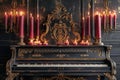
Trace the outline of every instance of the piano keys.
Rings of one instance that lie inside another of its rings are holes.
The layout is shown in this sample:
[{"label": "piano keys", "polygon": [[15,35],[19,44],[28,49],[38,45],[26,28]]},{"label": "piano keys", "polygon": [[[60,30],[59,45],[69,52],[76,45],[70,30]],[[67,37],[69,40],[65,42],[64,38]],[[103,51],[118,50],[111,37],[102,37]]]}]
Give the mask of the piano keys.
[{"label": "piano keys", "polygon": [[18,67],[49,67],[47,68],[52,67],[77,67],[75,68],[80,67],[108,67],[108,65],[104,64],[19,64],[15,66]]}]

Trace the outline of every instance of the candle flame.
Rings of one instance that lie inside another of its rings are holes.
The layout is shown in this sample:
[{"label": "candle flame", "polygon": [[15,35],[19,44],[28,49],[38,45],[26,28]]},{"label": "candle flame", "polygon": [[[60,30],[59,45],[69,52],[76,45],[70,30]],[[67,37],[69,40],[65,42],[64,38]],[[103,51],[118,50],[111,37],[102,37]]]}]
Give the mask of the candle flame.
[{"label": "candle flame", "polygon": [[85,43],[86,45],[90,45],[89,41],[87,39]]},{"label": "candle flame", "polygon": [[16,15],[18,15],[18,11],[16,11]]},{"label": "candle flame", "polygon": [[66,45],[69,45],[69,41],[68,38],[65,42]]},{"label": "candle flame", "polygon": [[83,20],[86,18],[82,17],[82,21]]},{"label": "candle flame", "polygon": [[19,13],[21,16],[25,14],[23,13],[25,12],[21,11]]},{"label": "candle flame", "polygon": [[116,12],[113,12],[113,15],[116,15]]},{"label": "candle flame", "polygon": [[101,15],[100,12],[96,11],[95,15],[99,15],[100,16]]},{"label": "candle flame", "polygon": [[90,12],[88,12],[88,15],[90,15]]},{"label": "candle flame", "polygon": [[100,13],[97,11],[96,14],[97,15]]},{"label": "candle flame", "polygon": [[37,18],[39,18],[39,14],[37,14]]},{"label": "candle flame", "polygon": [[48,41],[46,39],[43,44],[46,45],[48,45]]},{"label": "candle flame", "polygon": [[7,16],[7,12],[5,12],[6,17]]},{"label": "candle flame", "polygon": [[109,14],[111,14],[111,11],[109,11]]},{"label": "candle flame", "polygon": [[32,13],[30,13],[30,17],[32,17]]},{"label": "candle flame", "polygon": [[12,13],[14,12],[10,11],[10,15],[14,14]]},{"label": "candle flame", "polygon": [[79,44],[78,43],[76,39],[75,39],[73,43],[75,45]]},{"label": "candle flame", "polygon": [[103,11],[103,14],[105,14],[105,11]]}]

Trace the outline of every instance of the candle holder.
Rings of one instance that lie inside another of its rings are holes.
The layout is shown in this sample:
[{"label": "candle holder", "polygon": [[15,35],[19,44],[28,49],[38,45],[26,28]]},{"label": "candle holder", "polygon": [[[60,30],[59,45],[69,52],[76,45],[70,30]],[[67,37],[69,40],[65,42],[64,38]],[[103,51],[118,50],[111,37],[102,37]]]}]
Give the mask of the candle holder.
[{"label": "candle holder", "polygon": [[37,36],[34,42],[35,45],[42,45],[41,41],[39,40],[39,36]]},{"label": "candle holder", "polygon": [[34,39],[30,39],[28,44],[30,45],[34,45]]},{"label": "candle holder", "polygon": [[104,44],[101,40],[101,38],[97,39],[96,37],[94,44],[95,45],[104,45]]},{"label": "candle holder", "polygon": [[24,41],[24,37],[21,37],[20,40],[21,41],[17,44],[20,45],[26,45]]},{"label": "candle holder", "polygon": [[73,41],[73,45],[78,45],[78,41],[76,39]]},{"label": "candle holder", "polygon": [[43,45],[48,45],[48,41],[46,39],[43,43]]},{"label": "candle holder", "polygon": [[86,41],[87,46],[88,45],[92,45],[91,38],[89,35],[85,37],[87,38]]}]

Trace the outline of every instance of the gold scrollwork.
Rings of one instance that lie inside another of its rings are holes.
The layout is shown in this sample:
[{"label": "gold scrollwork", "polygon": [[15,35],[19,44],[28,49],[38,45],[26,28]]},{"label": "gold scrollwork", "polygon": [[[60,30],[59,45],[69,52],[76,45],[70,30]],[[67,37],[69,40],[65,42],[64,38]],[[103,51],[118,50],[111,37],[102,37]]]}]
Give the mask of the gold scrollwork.
[{"label": "gold scrollwork", "polygon": [[63,58],[67,55],[65,54],[57,54],[56,56],[60,58]]},{"label": "gold scrollwork", "polygon": [[46,36],[50,30],[51,34],[51,38],[53,38],[56,42],[58,44],[63,44],[70,36],[69,37],[69,32],[72,32],[74,36],[75,39],[71,40],[74,41],[76,40],[78,42],[80,40],[80,36],[78,32],[76,31],[75,30],[75,25],[76,25],[74,21],[73,22],[72,14],[69,13],[62,3],[56,0],[56,4],[55,2],[56,6],[55,9],[49,14],[47,16],[46,24],[45,22],[44,24],[46,27],[45,33],[44,31],[41,35],[41,41],[43,42],[47,40],[46,37]]},{"label": "gold scrollwork", "polygon": [[59,75],[51,78],[50,80],[71,80],[71,78],[66,76],[63,75],[65,74],[60,73]]},{"label": "gold scrollwork", "polygon": [[11,59],[7,62],[6,66],[6,70],[7,74],[6,80],[14,80],[15,77],[19,75],[19,73],[12,73],[11,70],[11,66],[10,66],[12,62],[12,59]]},{"label": "gold scrollwork", "polygon": [[116,75],[113,75],[109,73],[104,73],[105,77],[109,78],[107,79],[110,80],[117,80],[115,76]]}]

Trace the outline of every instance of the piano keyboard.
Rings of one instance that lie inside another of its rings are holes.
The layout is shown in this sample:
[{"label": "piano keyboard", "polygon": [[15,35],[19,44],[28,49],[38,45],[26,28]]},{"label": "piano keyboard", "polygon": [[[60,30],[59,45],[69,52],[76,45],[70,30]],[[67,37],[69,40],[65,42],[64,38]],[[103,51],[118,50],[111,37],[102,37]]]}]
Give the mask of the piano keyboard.
[{"label": "piano keyboard", "polygon": [[108,67],[108,65],[104,64],[19,64],[15,66],[19,67]]}]

